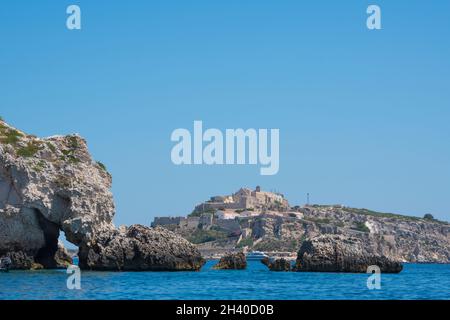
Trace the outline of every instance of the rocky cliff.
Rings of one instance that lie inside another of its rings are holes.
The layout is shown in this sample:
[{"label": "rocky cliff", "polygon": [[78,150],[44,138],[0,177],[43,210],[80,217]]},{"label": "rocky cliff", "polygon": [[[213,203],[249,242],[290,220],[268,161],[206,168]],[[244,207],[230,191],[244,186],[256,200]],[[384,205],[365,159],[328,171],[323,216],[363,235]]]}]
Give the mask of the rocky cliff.
[{"label": "rocky cliff", "polygon": [[[56,136],[43,139],[22,132],[0,120],[0,255],[12,256],[14,268],[28,268],[31,262],[46,268],[54,268],[57,264],[58,239],[60,231],[64,232],[67,240],[79,247],[80,265],[86,269],[119,270],[127,269],[168,270],[198,270],[204,262],[197,249],[187,241],[165,230],[133,226],[126,230],[117,230],[112,222],[115,211],[113,197],[110,191],[112,180],[104,165],[92,160],[85,140],[78,135]],[[141,267],[135,267],[142,262]]]},{"label": "rocky cliff", "polygon": [[365,209],[358,209],[336,206],[317,206],[304,208],[304,218],[315,224],[312,233],[327,234],[339,234],[357,238],[361,240],[368,253],[387,257],[391,259],[405,262],[426,263],[450,263],[450,224],[446,222],[402,215],[376,212]]},{"label": "rocky cliff", "polygon": [[446,222],[394,214],[389,214],[362,209],[357,209],[339,206],[320,206],[294,207],[295,214],[265,214],[254,217],[244,217],[237,219],[241,231],[231,230],[226,230],[214,224],[207,229],[197,229],[193,230],[180,228],[173,229],[182,236],[195,242],[203,253],[208,254],[220,252],[221,248],[228,250],[238,250],[246,246],[250,250],[257,250],[267,252],[287,252],[296,253],[305,240],[309,240],[321,235],[336,234],[361,239],[368,254],[384,256],[391,259],[404,262],[427,263],[450,263],[450,224]]}]

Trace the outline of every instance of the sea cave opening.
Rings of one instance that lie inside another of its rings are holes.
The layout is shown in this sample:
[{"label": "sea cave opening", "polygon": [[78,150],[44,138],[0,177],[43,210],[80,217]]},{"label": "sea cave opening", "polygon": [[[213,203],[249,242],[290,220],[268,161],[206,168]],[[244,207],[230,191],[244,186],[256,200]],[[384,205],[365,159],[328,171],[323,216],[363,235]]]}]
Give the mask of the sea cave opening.
[{"label": "sea cave opening", "polygon": [[[54,269],[62,267],[64,265],[64,261],[71,261],[73,256],[76,256],[78,252],[78,247],[71,243],[66,239],[65,234],[58,224],[51,221],[44,216],[38,209],[34,209],[34,212],[37,218],[39,225],[43,232],[44,236],[44,246],[39,249],[35,257],[35,262],[41,265],[46,269]],[[65,252],[59,250],[59,242],[61,242],[66,250]]]},{"label": "sea cave opening", "polygon": [[34,209],[34,212],[37,218],[39,225],[42,230],[44,234],[44,241],[45,243],[43,247],[39,249],[39,250],[35,257],[35,261],[43,266],[44,268],[49,269],[56,268],[57,266],[55,259],[55,255],[58,250],[58,241],[60,234],[60,229],[58,225],[44,217],[44,215],[38,209]]}]

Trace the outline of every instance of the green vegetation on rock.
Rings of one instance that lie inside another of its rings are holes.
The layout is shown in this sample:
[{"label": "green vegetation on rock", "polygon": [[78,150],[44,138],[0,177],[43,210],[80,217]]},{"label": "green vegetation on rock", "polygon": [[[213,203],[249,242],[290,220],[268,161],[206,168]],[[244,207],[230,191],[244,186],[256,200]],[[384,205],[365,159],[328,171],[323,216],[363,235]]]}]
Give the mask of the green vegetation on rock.
[{"label": "green vegetation on rock", "polygon": [[199,211],[194,211],[187,216],[190,217],[200,217],[201,215],[206,213],[207,214],[213,214],[217,211],[213,209],[205,209],[207,210]]},{"label": "green vegetation on rock", "polygon": [[98,161],[97,160],[97,165],[103,170],[106,172],[107,172],[107,168],[106,167],[102,162]]},{"label": "green vegetation on rock", "polygon": [[44,160],[40,160],[33,168],[35,171],[40,172],[46,167],[46,162]]},{"label": "green vegetation on rock", "polygon": [[253,246],[254,241],[251,237],[250,238],[246,238],[241,240],[237,246],[237,248],[242,248],[247,246],[249,247]]},{"label": "green vegetation on rock", "polygon": [[417,217],[401,215],[400,214],[386,213],[374,211],[366,209],[349,208],[345,208],[345,211],[352,213],[364,215],[379,217],[403,219],[415,220],[419,220],[422,218]]},{"label": "green vegetation on rock", "polygon": [[46,143],[46,144],[49,149],[54,153],[56,153],[57,150],[53,143],[49,142]]},{"label": "green vegetation on rock", "polygon": [[297,242],[295,242],[289,243],[289,247],[287,249],[286,244],[286,242],[282,240],[270,238],[266,239],[264,239],[258,243],[254,246],[253,245],[253,250],[261,251],[266,252],[284,251],[288,250],[295,251],[299,248],[296,246],[298,246]]},{"label": "green vegetation on rock", "polygon": [[353,227],[350,229],[356,230],[362,232],[369,233],[370,231],[370,229],[364,224],[366,223],[360,222],[356,222],[354,227]]},{"label": "green vegetation on rock", "polygon": [[18,156],[27,158],[28,157],[32,157],[39,151],[41,143],[37,141],[31,141],[30,143],[29,141],[25,147],[22,147],[17,150],[17,154]]},{"label": "green vegetation on rock", "polygon": [[228,238],[228,234],[226,231],[218,230],[206,230],[196,229],[188,238],[187,236],[187,240],[195,244],[198,244],[213,241],[224,239]]},{"label": "green vegetation on rock", "polygon": [[68,138],[67,136],[68,144],[69,148],[75,150],[73,149],[78,149],[79,146],[77,137],[75,136],[69,136]]},{"label": "green vegetation on rock", "polygon": [[66,144],[68,148],[69,149],[63,150],[61,151],[63,155],[60,159],[60,160],[75,164],[80,162],[80,159],[77,158],[75,154],[77,150],[79,147],[78,140],[76,136],[70,136],[66,138]]},{"label": "green vegetation on rock", "polygon": [[16,130],[8,127],[7,126],[0,123],[0,143],[14,145],[16,145],[19,141],[23,134]]}]

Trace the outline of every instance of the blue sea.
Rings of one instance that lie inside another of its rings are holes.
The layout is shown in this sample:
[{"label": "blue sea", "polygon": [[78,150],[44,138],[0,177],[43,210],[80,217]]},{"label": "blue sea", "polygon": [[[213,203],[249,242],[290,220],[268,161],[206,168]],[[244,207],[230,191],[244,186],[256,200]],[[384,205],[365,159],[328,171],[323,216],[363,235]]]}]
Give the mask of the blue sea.
[{"label": "blue sea", "polygon": [[0,300],[9,299],[100,299],[104,300],[115,299],[203,299],[288,299],[409,299],[450,299],[450,265],[426,264],[404,264],[404,270],[399,274],[381,274],[381,290],[370,290],[366,287],[368,274],[269,272],[266,267],[257,261],[250,261],[247,270],[211,270],[216,261],[210,261],[198,272],[81,272],[81,290],[68,290],[66,283],[69,276],[65,270],[43,271],[11,271],[7,273],[0,273]]}]

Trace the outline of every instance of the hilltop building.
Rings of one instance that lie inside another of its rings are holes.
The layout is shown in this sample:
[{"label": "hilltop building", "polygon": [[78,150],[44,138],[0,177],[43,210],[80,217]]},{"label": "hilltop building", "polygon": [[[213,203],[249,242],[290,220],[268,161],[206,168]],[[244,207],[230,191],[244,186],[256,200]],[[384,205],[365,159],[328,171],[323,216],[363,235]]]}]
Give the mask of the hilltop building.
[{"label": "hilltop building", "polygon": [[209,200],[196,206],[192,214],[187,217],[155,217],[152,227],[161,226],[170,226],[183,229],[209,229],[214,226],[231,232],[236,234],[242,232],[239,224],[239,220],[262,215],[266,215],[284,217],[295,217],[300,218],[301,213],[297,212],[292,212],[288,202],[281,193],[262,191],[258,185],[254,190],[246,188],[242,188],[232,195],[220,195],[211,197]]},{"label": "hilltop building", "polygon": [[267,210],[285,211],[289,209],[289,204],[282,194],[273,192],[261,191],[261,188],[258,186],[253,190],[246,188],[242,188],[232,195],[218,196],[213,196],[207,201],[196,206],[193,213],[198,213],[209,212],[213,213],[217,211],[235,210],[246,211],[252,210],[260,213]]}]

